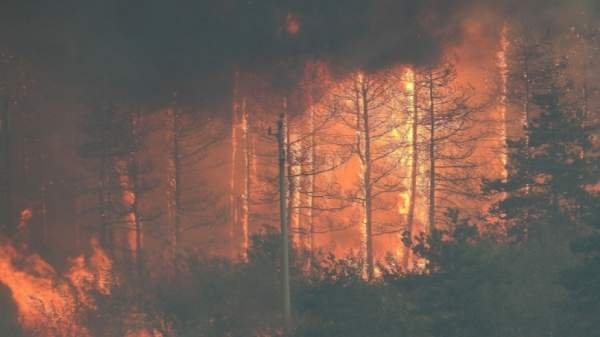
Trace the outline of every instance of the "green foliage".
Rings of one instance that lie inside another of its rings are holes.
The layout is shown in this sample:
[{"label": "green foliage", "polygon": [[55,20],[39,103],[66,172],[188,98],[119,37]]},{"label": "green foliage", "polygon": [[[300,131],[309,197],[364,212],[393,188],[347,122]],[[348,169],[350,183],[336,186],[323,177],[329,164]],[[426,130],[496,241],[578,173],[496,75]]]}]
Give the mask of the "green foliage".
[{"label": "green foliage", "polygon": [[589,169],[589,159],[582,155],[590,150],[589,133],[583,126],[583,119],[581,113],[565,103],[561,88],[553,87],[546,93],[535,97],[536,104],[541,110],[540,116],[530,121],[526,131],[526,139],[509,142],[510,157],[509,178],[505,181],[495,181],[487,184],[487,191],[506,193],[507,197],[497,203],[492,211],[508,228],[508,233],[518,240],[546,240],[549,244],[573,235],[579,214],[581,200],[587,197],[584,186],[597,177],[593,176]]}]

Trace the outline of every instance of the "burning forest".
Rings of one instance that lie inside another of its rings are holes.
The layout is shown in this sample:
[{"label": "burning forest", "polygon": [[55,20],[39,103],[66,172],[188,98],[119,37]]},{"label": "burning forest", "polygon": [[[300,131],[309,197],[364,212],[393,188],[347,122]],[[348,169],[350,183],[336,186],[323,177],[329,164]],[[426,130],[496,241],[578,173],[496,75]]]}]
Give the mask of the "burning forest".
[{"label": "burning forest", "polygon": [[87,1],[6,0],[0,6],[0,337],[82,337],[291,336],[354,337],[597,336],[600,307],[600,147],[599,138],[600,4],[593,0],[521,1],[424,0],[178,1]]}]

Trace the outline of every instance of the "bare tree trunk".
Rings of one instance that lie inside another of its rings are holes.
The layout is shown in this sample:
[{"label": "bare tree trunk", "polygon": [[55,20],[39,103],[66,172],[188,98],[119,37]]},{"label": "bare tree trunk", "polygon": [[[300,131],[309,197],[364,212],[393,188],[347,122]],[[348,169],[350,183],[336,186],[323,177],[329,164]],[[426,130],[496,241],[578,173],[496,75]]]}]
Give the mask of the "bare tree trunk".
[{"label": "bare tree trunk", "polygon": [[181,236],[181,214],[182,210],[181,199],[182,190],[181,181],[181,172],[180,139],[180,114],[179,110],[174,110],[174,123],[175,129],[173,146],[174,172],[174,206],[175,210],[174,219],[174,249],[176,250],[180,244]]},{"label": "bare tree trunk", "polygon": [[181,163],[181,137],[180,112],[175,101],[174,106],[168,116],[170,119],[170,138],[171,144],[170,159],[171,171],[168,178],[169,182],[168,184],[169,204],[168,204],[170,216],[168,234],[169,236],[168,241],[169,249],[168,256],[170,268],[174,268],[176,256],[181,238],[181,218],[182,214],[181,195]]},{"label": "bare tree trunk", "polygon": [[530,90],[531,92],[530,83],[529,57],[529,56],[526,52],[524,60],[524,70],[523,76],[525,83],[524,82],[525,88],[525,96],[523,109],[522,120],[522,125],[524,132],[527,147],[529,144],[529,136],[527,130],[526,130],[529,124],[529,118],[530,120],[529,111]]},{"label": "bare tree trunk", "polygon": [[242,132],[242,137],[244,146],[243,151],[244,169],[243,191],[242,191],[240,215],[242,235],[242,257],[245,261],[247,258],[249,246],[249,215],[250,188],[251,180],[250,182],[251,170],[251,155],[250,150],[251,146],[249,134],[250,120],[246,105],[246,98],[244,97],[241,104],[242,118],[241,128]]},{"label": "bare tree trunk", "polygon": [[[588,62],[590,58],[587,42],[585,36],[581,37],[582,45],[582,52],[583,56],[582,71],[582,79],[583,83],[582,94],[583,94],[582,101],[582,127],[585,128],[588,122],[589,108],[589,89],[588,70],[589,66]],[[581,149],[581,158],[586,158],[586,149]]]},{"label": "bare tree trunk", "polygon": [[[284,123],[285,117],[283,112],[278,120],[278,131],[277,135],[278,139],[279,165],[279,185],[280,207],[280,217],[282,244],[282,272],[283,310],[285,334],[289,335],[292,326],[291,313],[290,277],[289,252],[289,235],[287,219],[287,205],[286,198],[287,194],[286,181],[286,156],[285,127]],[[284,99],[284,110],[286,110],[287,103]]]},{"label": "bare tree trunk", "polygon": [[313,210],[315,197],[314,199],[316,184],[316,178],[313,173],[316,167],[315,163],[316,159],[316,146],[315,123],[315,114],[314,107],[310,107],[310,118],[309,123],[310,141],[309,164],[309,171],[311,172],[308,177],[309,181],[308,187],[309,189],[307,211],[308,232],[307,235],[309,236],[308,243],[308,250],[310,254],[308,267],[312,269],[312,261],[315,248],[314,231],[314,214]]},{"label": "bare tree trunk", "polygon": [[231,137],[231,162],[230,185],[230,221],[229,236],[232,254],[234,254],[237,249],[235,241],[235,232],[238,222],[238,201],[236,184],[237,160],[238,134],[237,136],[238,123],[239,101],[238,103],[239,95],[239,71],[236,69],[234,73],[234,79],[232,101],[232,114]]},{"label": "bare tree trunk", "polygon": [[372,236],[372,189],[371,172],[372,168],[371,155],[371,144],[369,124],[369,108],[368,103],[367,90],[365,82],[361,80],[361,86],[362,116],[364,129],[363,133],[364,139],[364,164],[365,168],[364,173],[364,191],[365,221],[366,243],[366,250],[367,278],[370,282],[374,277],[374,260]]},{"label": "bare tree trunk", "polygon": [[436,196],[436,169],[435,146],[435,113],[434,92],[433,73],[431,70],[429,73],[429,103],[429,128],[430,126],[429,145],[429,200],[428,221],[429,231],[435,230],[436,202],[435,198]]},{"label": "bare tree trunk", "polygon": [[132,163],[131,176],[133,183],[133,192],[134,196],[133,198],[132,213],[134,218],[135,230],[135,254],[138,276],[141,280],[141,278],[143,271],[143,244],[142,223],[140,215],[139,192],[139,179],[138,164],[135,158]]},{"label": "bare tree trunk", "polygon": [[300,235],[299,231],[300,227],[299,218],[299,204],[300,200],[299,189],[299,176],[297,158],[297,154],[298,140],[296,135],[292,132],[289,121],[287,121],[285,129],[286,133],[287,168],[288,198],[288,225],[292,234],[292,243],[294,247],[299,248],[300,246]]},{"label": "bare tree trunk", "polygon": [[583,45],[583,55],[584,59],[582,67],[582,72],[583,86],[582,91],[583,95],[582,110],[584,122],[587,119],[589,111],[589,95],[588,72],[588,57],[589,59],[587,43],[584,40]]},{"label": "bare tree trunk", "polygon": [[[410,187],[410,198],[408,207],[406,231],[409,241],[412,242],[414,229],[414,221],[417,196],[417,182],[419,157],[418,138],[419,115],[418,106],[418,88],[417,73],[413,72],[413,79],[412,125],[411,142],[411,153],[412,157],[411,164]],[[403,265],[406,271],[409,269],[410,257],[412,251],[411,246],[407,245],[406,244],[403,256]]]},{"label": "bare tree trunk", "polygon": [[502,86],[501,90],[500,107],[501,119],[500,117],[501,142],[500,146],[501,150],[502,178],[505,181],[508,177],[508,160],[507,125],[507,118],[508,106],[507,102],[508,90],[508,67],[507,54],[509,45],[509,41],[507,36],[508,32],[508,27],[505,22],[502,29],[500,39],[500,48],[498,64]]},{"label": "bare tree trunk", "polygon": [[130,151],[128,167],[128,171],[130,182],[130,187],[132,194],[131,215],[133,218],[135,234],[135,260],[138,276],[140,280],[142,279],[143,267],[143,232],[140,205],[141,186],[139,165],[137,157],[137,153],[139,145],[138,140],[139,135],[138,131],[140,120],[140,116],[139,111],[132,111],[130,118],[130,131],[134,148]]}]

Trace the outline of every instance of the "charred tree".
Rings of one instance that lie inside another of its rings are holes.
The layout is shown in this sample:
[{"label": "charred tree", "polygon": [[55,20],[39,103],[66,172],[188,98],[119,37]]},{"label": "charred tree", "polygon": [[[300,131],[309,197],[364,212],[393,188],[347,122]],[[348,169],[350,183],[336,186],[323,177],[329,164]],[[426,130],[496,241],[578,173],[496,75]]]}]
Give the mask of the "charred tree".
[{"label": "charred tree", "polygon": [[[287,213],[288,212],[286,199],[288,192],[286,184],[286,160],[287,162],[286,150],[285,113],[282,113],[279,118],[277,126],[278,160],[279,179],[280,219],[282,246],[282,291],[283,307],[284,327],[286,335],[290,333],[292,328],[291,307],[290,282],[290,269],[289,246],[289,233]],[[287,104],[284,100],[284,110]]]},{"label": "charred tree", "polygon": [[352,152],[358,159],[360,167],[360,191],[354,195],[350,196],[353,201],[360,203],[363,216],[361,227],[362,243],[362,250],[365,267],[365,277],[369,280],[373,280],[375,273],[375,261],[373,245],[373,236],[401,231],[396,224],[386,224],[382,222],[375,223],[374,213],[391,208],[384,196],[390,194],[397,193],[404,190],[402,180],[396,173],[400,163],[394,156],[400,149],[402,145],[393,140],[393,132],[399,128],[401,122],[394,114],[394,110],[388,106],[392,98],[392,77],[385,73],[377,74],[367,74],[359,73],[354,75],[353,79],[344,92],[337,97],[342,110],[341,119],[355,134],[355,140],[350,146]]},{"label": "charred tree", "polygon": [[115,166],[116,161],[126,155],[126,151],[119,142],[126,132],[127,121],[120,116],[115,105],[110,102],[97,102],[86,115],[83,127],[86,137],[84,142],[79,149],[79,154],[87,162],[87,168],[91,176],[83,180],[82,196],[87,204],[92,205],[88,208],[83,210],[83,216],[89,219],[88,227],[94,235],[98,236],[102,246],[114,253],[115,237],[115,229],[118,224],[118,201],[120,190],[117,172]]},{"label": "charred tree", "polygon": [[[192,111],[184,106],[176,95],[173,104],[166,112],[166,118],[168,122],[167,138],[169,143],[168,158],[168,175],[166,188],[168,203],[168,224],[167,231],[168,235],[167,244],[169,248],[169,264],[175,263],[176,254],[183,242],[183,235],[191,230],[198,228],[217,224],[219,215],[215,203],[211,201],[215,199],[208,190],[207,181],[193,173],[198,169],[207,169],[208,159],[208,152],[215,146],[221,142],[223,133],[220,125],[211,119],[206,119],[194,116]],[[220,163],[212,163],[210,168],[216,168]]]},{"label": "charred tree", "polygon": [[460,200],[472,200],[476,197],[476,193],[481,175],[478,171],[478,162],[473,159],[476,143],[487,135],[487,131],[482,126],[478,127],[478,120],[473,117],[475,113],[483,110],[484,106],[473,103],[471,89],[456,85],[456,70],[451,63],[446,62],[437,67],[433,67],[423,70],[423,75],[422,89],[425,94],[423,99],[419,99],[420,103],[418,108],[424,112],[421,126],[427,134],[426,142],[427,152],[427,181],[428,207],[427,219],[428,231],[439,230],[436,226],[441,225],[441,210],[455,207],[466,210],[464,206],[459,205]]},{"label": "charred tree", "polygon": [[[417,184],[419,172],[420,157],[419,154],[420,149],[419,142],[421,141],[419,135],[420,127],[419,129],[420,120],[419,97],[420,91],[419,74],[413,70],[412,75],[412,92],[408,92],[411,97],[412,103],[410,115],[411,131],[411,150],[410,148],[411,158],[409,192],[410,194],[406,222],[406,232],[402,235],[411,242],[415,234],[415,211],[418,197],[417,190]],[[403,267],[407,270],[409,269],[411,250],[410,245],[406,243],[403,255]]]},{"label": "charred tree", "polygon": [[529,121],[539,113],[539,109],[534,103],[534,97],[547,92],[555,62],[553,58],[552,47],[547,36],[539,36],[534,30],[523,25],[515,25],[513,29],[507,32],[510,47],[506,54],[507,59],[506,76],[509,84],[506,96],[507,103],[511,106],[512,116],[508,117],[509,121],[519,121],[514,130],[522,130],[516,134],[508,135],[509,139],[516,139],[522,137],[527,137],[526,129],[529,125]]}]

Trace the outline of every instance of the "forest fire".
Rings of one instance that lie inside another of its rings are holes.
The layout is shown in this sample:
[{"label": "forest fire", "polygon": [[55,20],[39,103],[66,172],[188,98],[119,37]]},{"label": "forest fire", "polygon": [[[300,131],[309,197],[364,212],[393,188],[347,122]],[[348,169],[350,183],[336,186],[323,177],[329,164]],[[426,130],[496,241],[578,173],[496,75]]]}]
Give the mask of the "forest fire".
[{"label": "forest fire", "polygon": [[88,260],[82,255],[71,260],[71,266],[64,276],[58,274],[54,268],[36,254],[29,255],[3,239],[0,249],[0,282],[8,287],[19,311],[19,320],[25,328],[31,331],[39,331],[41,336],[91,336],[88,330],[79,323],[81,319],[80,315],[82,310],[93,310],[95,306],[92,296],[92,292],[97,292],[102,295],[110,295],[110,283],[108,275],[111,271],[111,262],[97,243],[93,243],[93,251]]},{"label": "forest fire", "polygon": [[600,272],[598,135],[600,84],[594,75],[600,68],[600,7],[589,1],[417,1],[407,0],[266,2],[248,1],[150,2],[133,11],[112,0],[89,7],[75,2],[43,5],[24,0],[1,5],[0,12],[0,307],[0,335],[10,337],[178,337],[321,336],[325,337],[404,336],[443,337],[496,336],[593,336],[597,326]]}]

